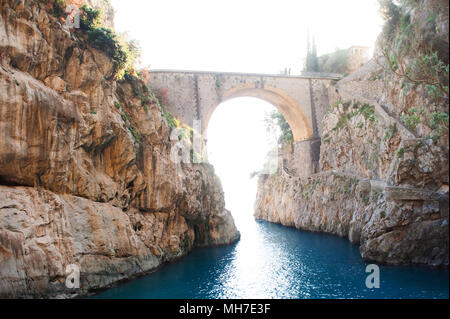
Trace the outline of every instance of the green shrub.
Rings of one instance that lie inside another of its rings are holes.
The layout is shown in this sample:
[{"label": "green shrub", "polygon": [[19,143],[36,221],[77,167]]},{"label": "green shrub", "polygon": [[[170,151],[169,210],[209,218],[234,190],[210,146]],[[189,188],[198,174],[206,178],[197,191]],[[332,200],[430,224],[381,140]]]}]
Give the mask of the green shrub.
[{"label": "green shrub", "polygon": [[123,120],[123,121],[128,123],[130,122],[130,118],[128,114],[124,112],[121,112],[121,116]]},{"label": "green shrub", "polygon": [[343,114],[339,119],[336,125],[332,130],[336,131],[337,130],[344,128],[347,125],[348,121],[348,115]]},{"label": "green shrub", "polygon": [[448,96],[448,89],[449,65],[443,62],[439,57],[437,51],[430,53],[419,56],[413,60],[407,71],[408,78],[426,79],[430,78],[434,78],[434,82],[426,83],[425,86],[429,96],[433,99],[437,99],[445,96],[446,91]]},{"label": "green shrub", "polygon": [[359,109],[359,113],[363,115],[365,118],[366,119],[373,123],[374,122],[376,121],[375,112],[375,107],[371,105],[365,104]]},{"label": "green shrub", "polygon": [[169,127],[174,128],[178,126],[177,123],[177,121],[170,112],[166,111],[161,105],[161,109],[163,117],[165,118],[167,123]]},{"label": "green shrub", "polygon": [[52,7],[52,14],[57,17],[61,17],[65,15],[66,4],[64,0],[54,0]]},{"label": "green shrub", "polygon": [[401,117],[402,122],[404,123],[406,127],[412,130],[414,130],[420,122],[420,116],[417,112],[417,109],[413,107],[414,108],[410,108],[407,113],[402,114]]},{"label": "green shrub", "polygon": [[133,76],[131,70],[138,57],[140,56],[140,49],[138,44],[134,41],[127,41],[110,29],[103,27],[102,28],[103,16],[102,12],[84,5],[82,8],[82,13],[80,19],[80,30],[88,35],[88,41],[91,46],[107,54],[112,59],[114,70],[114,75],[119,79],[125,78],[126,80],[130,80]]},{"label": "green shrub", "polygon": [[449,82],[448,45],[448,35],[441,35],[437,32],[436,15],[437,11],[444,8],[440,6],[434,6],[429,10],[426,28],[421,24],[419,19],[412,20],[410,14],[414,10],[419,11],[425,9],[425,2],[412,0],[380,0],[381,12],[385,19],[385,24],[383,28],[382,47],[384,48],[383,53],[386,60],[387,71],[401,78],[406,79],[413,85],[424,85],[429,95],[433,99],[448,98],[449,94]]},{"label": "green shrub", "polygon": [[82,14],[80,17],[80,29],[84,31],[88,31],[101,27],[103,20],[103,15],[102,11],[95,9],[89,8],[88,6],[84,5],[82,7]]},{"label": "green shrub", "polygon": [[115,104],[114,105],[117,109],[121,110],[122,109],[122,105],[121,102],[117,101],[113,103]]},{"label": "green shrub", "polygon": [[444,112],[432,112],[430,115],[430,120],[429,122],[430,128],[434,129],[433,130],[433,142],[436,144],[441,134],[442,134],[446,131],[448,131],[449,123],[449,114]]},{"label": "green shrub", "polygon": [[375,111],[375,107],[371,105],[367,104],[360,105],[362,104],[356,100],[354,103],[353,101],[353,109],[357,109],[356,110],[348,114],[348,118],[350,119],[354,117],[359,115],[363,115],[365,119],[370,121],[372,123],[376,121]]},{"label": "green shrub", "polygon": [[279,111],[275,110],[267,115],[264,120],[266,125],[266,129],[269,131],[274,131],[277,127],[281,133],[278,139],[278,143],[279,147],[292,143],[294,140],[292,131],[288,123],[283,115]]},{"label": "green shrub", "polygon": [[388,126],[390,127],[386,128],[385,138],[383,138],[387,141],[389,141],[398,131],[397,124],[395,123],[392,124]]},{"label": "green shrub", "polygon": [[114,74],[118,76],[118,78],[122,78],[128,63],[128,56],[126,51],[119,41],[117,34],[110,29],[101,27],[102,28],[95,28],[87,31],[88,36],[88,40],[91,46],[102,51],[108,55],[112,60],[114,68]]},{"label": "green shrub", "polygon": [[130,126],[128,126],[129,131],[130,131],[134,138],[137,143],[140,143],[140,138],[138,134],[135,129]]},{"label": "green shrub", "polygon": [[430,114],[430,127],[434,129],[440,125],[447,126],[448,128],[449,122],[449,114],[448,114],[444,112],[434,112]]}]

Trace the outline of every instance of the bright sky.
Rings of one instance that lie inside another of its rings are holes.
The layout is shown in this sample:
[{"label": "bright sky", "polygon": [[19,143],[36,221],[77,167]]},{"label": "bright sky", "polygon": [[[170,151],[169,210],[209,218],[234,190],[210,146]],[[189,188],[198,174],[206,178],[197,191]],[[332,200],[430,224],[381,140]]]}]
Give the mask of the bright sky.
[{"label": "bright sky", "polygon": [[256,186],[257,178],[250,179],[250,174],[263,168],[268,151],[276,145],[276,137],[270,135],[265,128],[264,121],[265,114],[275,110],[274,106],[264,101],[254,98],[235,98],[222,103],[213,113],[208,126],[208,161],[214,165],[216,173],[220,177],[225,194],[226,207],[232,211],[239,228],[243,228],[253,214],[253,203],[256,196]]},{"label": "bright sky", "polygon": [[116,12],[115,22],[117,31],[122,32],[128,31],[131,38],[138,39],[143,49],[142,65],[148,65],[154,69],[173,69],[273,73],[277,73],[286,67],[291,67],[294,74],[299,72],[306,54],[306,37],[308,27],[315,36],[319,55],[329,53],[338,48],[345,48],[355,45],[360,45],[372,47],[381,29],[382,21],[378,12],[378,0],[214,0],[111,0]]},{"label": "bright sky", "polygon": [[[285,68],[292,68],[292,74],[300,72],[306,52],[307,28],[315,36],[319,55],[331,52],[338,48],[347,48],[353,45],[373,47],[382,25],[382,21],[378,13],[378,0],[225,0],[126,0],[111,0],[116,12],[115,22],[117,31],[128,32],[130,38],[140,42],[143,51],[142,65],[157,69],[171,69],[268,73],[276,73]],[[263,120],[266,113],[275,108],[271,105],[255,98],[239,98],[222,103],[212,115],[207,131],[209,160],[214,166],[224,188],[227,208],[231,210],[241,231],[249,224],[245,217],[250,218],[253,214],[253,204],[256,193],[256,179],[249,179],[250,173],[262,168],[267,153],[271,148]]]}]

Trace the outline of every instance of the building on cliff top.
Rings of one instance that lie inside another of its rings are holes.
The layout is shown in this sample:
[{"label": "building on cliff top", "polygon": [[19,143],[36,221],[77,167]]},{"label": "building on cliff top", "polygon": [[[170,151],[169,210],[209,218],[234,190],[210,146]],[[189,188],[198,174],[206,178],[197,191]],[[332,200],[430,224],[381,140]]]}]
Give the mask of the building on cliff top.
[{"label": "building on cliff top", "polygon": [[354,72],[362,66],[369,61],[370,56],[369,52],[370,48],[363,46],[351,46],[350,48],[338,50],[332,53],[323,55],[318,57],[319,71],[325,73],[333,73],[348,74]]}]

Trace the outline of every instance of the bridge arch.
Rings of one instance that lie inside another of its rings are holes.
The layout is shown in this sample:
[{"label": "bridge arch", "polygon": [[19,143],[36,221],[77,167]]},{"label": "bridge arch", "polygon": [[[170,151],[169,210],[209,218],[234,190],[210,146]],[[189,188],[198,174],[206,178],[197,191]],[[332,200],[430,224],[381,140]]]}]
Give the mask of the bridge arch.
[{"label": "bridge arch", "polygon": [[292,152],[299,166],[295,168],[297,172],[301,172],[306,176],[317,171],[319,164],[321,137],[321,122],[329,106],[329,88],[333,80],[341,79],[341,75],[331,74],[305,74],[296,76],[223,72],[168,70],[152,70],[148,76],[147,82],[167,110],[180,121],[194,127],[194,123],[201,122],[203,136],[207,138],[206,134],[211,117],[216,108],[223,102],[238,97],[253,97],[261,99],[273,105],[284,115],[293,132],[294,142]]},{"label": "bridge arch", "polygon": [[234,98],[243,97],[252,97],[261,99],[273,105],[285,118],[291,128],[295,142],[310,138],[313,134],[313,130],[299,104],[288,94],[281,89],[269,86],[264,86],[264,88],[255,88],[254,86],[246,85],[242,85],[228,89],[222,94],[219,103],[215,103],[208,108],[202,118],[202,133],[205,137],[210,119],[215,110],[221,103]]}]

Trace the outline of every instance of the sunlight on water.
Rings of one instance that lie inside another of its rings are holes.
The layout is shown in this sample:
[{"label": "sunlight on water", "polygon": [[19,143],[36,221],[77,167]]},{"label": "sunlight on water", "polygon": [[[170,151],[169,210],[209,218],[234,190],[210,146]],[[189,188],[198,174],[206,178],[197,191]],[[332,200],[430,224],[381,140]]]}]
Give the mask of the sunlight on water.
[{"label": "sunlight on water", "polygon": [[[276,109],[272,105],[261,100],[250,98],[239,98],[224,103],[217,109],[212,117],[208,133],[210,154],[209,158],[221,180],[224,188],[227,208],[231,211],[242,237],[226,267],[226,271],[222,276],[220,284],[214,290],[218,298],[280,298],[287,297],[286,292],[293,281],[292,272],[289,268],[290,256],[271,241],[271,234],[261,231],[261,226],[256,223],[253,218],[253,206],[256,195],[257,178],[250,179],[249,175],[263,167],[266,154],[276,145],[276,137],[270,136],[264,126],[264,115]],[[232,128],[227,130],[227,123],[233,123]]]},{"label": "sunlight on water", "polygon": [[366,264],[359,255],[358,247],[352,245],[345,239],[330,235],[304,232],[274,224],[250,220],[245,228],[241,229],[243,236],[239,243],[226,247],[218,247],[195,250],[178,262],[168,264],[154,273],[105,291],[93,298],[146,298],[157,299],[172,298],[176,299],[219,298],[227,299],[242,298],[297,298],[301,299],[342,298],[448,298],[448,271],[413,267],[392,267],[380,266],[380,289],[368,289],[365,285],[366,274],[365,270]]},{"label": "sunlight on water", "polygon": [[[188,256],[177,262],[169,264],[152,274],[105,291],[94,298],[261,298],[449,298],[448,271],[427,269],[415,267],[392,267],[380,266],[380,289],[368,289],[365,285],[366,275],[366,264],[360,256],[358,247],[350,244],[348,240],[331,235],[305,232],[265,222],[258,222],[253,219],[253,205],[256,194],[256,179],[249,179],[250,172],[261,167],[265,150],[265,132],[261,121],[265,111],[272,107],[265,104],[258,106],[262,109],[246,108],[250,100],[245,100],[247,104],[228,105],[230,113],[226,113],[222,108],[216,112],[221,116],[210,120],[216,132],[209,131],[209,141],[214,147],[212,161],[221,180],[225,191],[227,208],[231,210],[237,226],[241,233],[241,240],[235,245],[194,250]],[[224,134],[231,127],[235,128],[240,127],[245,129]]]}]

